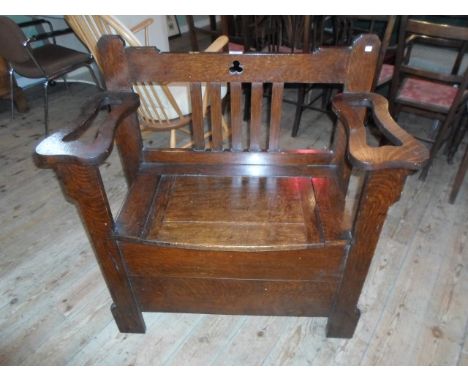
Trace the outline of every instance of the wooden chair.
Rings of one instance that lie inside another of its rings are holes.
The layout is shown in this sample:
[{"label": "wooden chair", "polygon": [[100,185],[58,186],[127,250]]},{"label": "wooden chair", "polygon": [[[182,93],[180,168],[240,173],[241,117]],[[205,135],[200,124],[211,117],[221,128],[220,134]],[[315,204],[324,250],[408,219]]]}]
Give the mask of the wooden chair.
[{"label": "wooden chair", "polygon": [[[314,35],[308,37],[305,35],[303,45],[307,47],[310,41],[311,45],[305,52],[310,51],[321,46],[345,46],[350,45],[357,36],[364,33],[369,33],[376,34],[381,40],[381,45],[376,67],[376,74],[374,78],[371,90],[373,91],[377,88],[385,85],[389,83],[393,75],[393,66],[391,58],[391,51],[393,47],[390,46],[393,30],[398,17],[394,16],[340,16],[320,17],[314,16],[315,27],[310,28]],[[336,85],[325,86],[322,93],[307,102],[305,102],[307,92],[315,87],[315,85],[299,89],[298,96],[295,120],[292,131],[292,136],[295,137],[298,135],[302,112],[306,109],[310,109],[325,112],[329,112],[329,106],[332,93],[341,91]],[[316,101],[321,98],[322,101],[319,107],[315,106]],[[327,32],[329,37],[324,37]],[[295,34],[301,36],[300,32]]]},{"label": "wooden chair", "polygon": [[[287,54],[294,53],[310,53],[321,47],[337,45],[335,30],[333,26],[336,18],[328,16],[305,16],[289,15],[287,16],[272,16],[266,22],[270,24],[267,28],[267,51]],[[331,89],[335,87],[335,84],[320,84],[312,83],[310,84],[296,84],[292,86],[297,87],[297,96],[295,100],[285,98],[284,102],[295,105],[296,109],[291,135],[296,138],[298,133],[303,111],[307,109],[323,112],[328,112],[328,107],[331,93]],[[307,94],[319,87],[319,92],[312,97],[307,98]],[[326,31],[326,25],[330,25],[331,31]],[[321,106],[316,106],[317,100],[321,100]]]},{"label": "wooden chair", "polygon": [[[187,16],[188,26],[193,40],[197,41],[197,33],[211,34],[212,38],[222,32],[229,36],[228,50],[232,53],[246,52],[290,53],[309,53],[321,46],[336,44],[335,40],[324,33],[325,22],[330,21],[328,16],[303,16],[257,15],[253,16],[243,15],[241,16],[220,16],[220,31],[216,23],[211,22],[209,30],[194,27],[192,16]],[[303,110],[307,108],[322,111],[326,108],[322,103],[322,108],[314,106],[315,102],[322,97],[323,92],[306,102],[306,94],[317,86],[317,84],[303,84],[298,86],[289,84],[297,88],[297,100],[284,98],[284,102],[296,105],[296,112],[293,127],[293,136],[296,136]],[[244,86],[245,98],[244,121],[250,120],[250,106],[251,89],[248,85]],[[192,43],[192,49],[199,46]]]},{"label": "wooden chair", "polygon": [[[376,67],[376,73],[371,90],[389,83],[393,75],[393,64],[387,63],[389,59],[390,45],[393,29],[397,20],[396,16],[335,16],[331,17],[317,16],[281,16],[284,20],[284,28],[286,37],[286,43],[278,50],[285,53],[298,52],[309,52],[322,46],[345,45],[350,45],[356,36],[363,33],[374,33],[382,40]],[[318,85],[299,87],[297,101],[293,102],[296,106],[295,119],[292,130],[292,136],[297,137],[303,110],[309,109],[327,112],[330,99],[335,86],[325,86],[323,92],[306,102],[306,93]],[[320,107],[315,106],[316,101],[322,99]]]},{"label": "wooden chair", "polygon": [[[142,130],[147,131],[170,131],[170,147],[176,147],[176,130],[191,124],[191,112],[187,84],[138,83],[134,83],[132,88],[140,96],[141,104],[138,113]],[[147,19],[130,29],[113,16],[65,16],[66,21],[93,55],[102,71],[102,62],[103,58],[98,56],[97,43],[100,37],[106,34],[119,34],[128,46],[142,47],[142,44],[134,34],[144,30],[145,39],[144,45],[150,45],[148,28],[153,22],[152,18]],[[227,44],[229,40],[224,36],[220,36],[205,50],[209,52],[218,52]],[[205,100],[205,112],[208,105]]]},{"label": "wooden chair", "polygon": [[[311,54],[190,54],[160,53],[151,48],[125,48],[119,36],[106,36],[99,41],[98,47],[108,91],[84,107],[91,116],[42,142],[36,148],[36,164],[55,170],[66,194],[78,207],[114,302],[112,312],[121,332],[145,332],[142,311],[301,316],[328,316],[327,336],[352,337],[359,317],[358,300],[388,209],[399,197],[407,175],[421,167],[427,159],[427,149],[399,127],[388,114],[386,99],[367,91],[371,88],[379,47],[379,39],[369,34],[358,38],[351,48],[323,48]],[[316,83],[343,83],[345,92],[333,98],[333,106],[339,120],[333,146],[328,150],[313,149],[286,151],[280,148],[280,126],[284,83]],[[189,149],[143,149],[136,111],[139,97],[131,91],[130,82],[171,82],[189,82],[193,113],[194,145]],[[114,138],[121,157],[129,191],[119,216],[113,219],[99,170],[112,149]],[[346,219],[345,201],[351,168],[360,168],[365,174],[356,211],[352,219]],[[367,108],[371,110],[381,130],[394,146],[371,147],[367,145],[364,119]],[[232,137],[230,142],[222,142],[220,87],[229,82]],[[203,138],[202,82],[210,88],[212,144],[209,150]],[[248,136],[243,136],[241,86],[245,82],[252,83],[251,121]],[[263,85],[266,81],[273,83],[271,120],[265,128],[268,139],[263,140],[261,119]],[[82,139],[99,110],[108,116],[86,142]]]},{"label": "wooden chair", "polygon": [[[468,67],[463,73],[459,73],[461,60],[468,45],[468,28],[443,24],[437,24],[424,21],[409,19],[406,15],[402,20],[399,33],[399,42],[395,66],[395,71],[390,93],[393,114],[396,119],[400,111],[403,110],[435,119],[440,122],[434,139],[427,137],[418,137],[421,139],[431,143],[430,158],[426,166],[421,173],[420,178],[425,179],[434,158],[444,143],[449,139],[452,128],[458,125],[458,120],[462,117],[464,106],[468,100]],[[454,50],[454,63],[452,68],[445,73],[426,67],[417,66],[413,64],[412,57],[413,48],[417,43],[435,47],[443,47]]]},{"label": "wooden chair", "polygon": [[377,88],[390,83],[393,77],[394,67],[394,63],[396,52],[396,41],[392,44],[393,31],[398,21],[398,16],[370,15],[360,15],[358,16],[344,16],[336,17],[338,21],[337,32],[339,35],[336,39],[342,44],[349,45],[357,35],[364,33],[369,33],[376,34],[381,39],[381,46],[377,62],[376,73],[372,87],[373,91]]}]

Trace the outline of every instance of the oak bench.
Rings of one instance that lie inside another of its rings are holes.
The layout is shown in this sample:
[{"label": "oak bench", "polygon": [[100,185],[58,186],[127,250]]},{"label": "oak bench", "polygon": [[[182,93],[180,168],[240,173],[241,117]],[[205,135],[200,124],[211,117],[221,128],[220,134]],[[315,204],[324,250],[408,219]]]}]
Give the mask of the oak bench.
[{"label": "oak bench", "polygon": [[[125,48],[119,36],[105,36],[98,42],[107,90],[84,106],[82,119],[69,128],[55,133],[37,145],[35,156],[37,165],[55,170],[66,194],[77,206],[113,300],[112,313],[121,332],[144,333],[143,311],[257,315],[328,316],[327,336],[352,337],[359,317],[358,301],[388,209],[400,196],[406,177],[424,164],[428,157],[426,148],[401,129],[389,115],[386,101],[382,96],[368,92],[372,84],[379,48],[378,37],[363,34],[349,47],[320,49],[309,54],[261,54],[161,53],[150,47]],[[332,146],[327,150],[309,149],[291,151],[281,150],[279,137],[284,83],[342,83],[344,91],[333,99],[333,109],[338,118]],[[190,84],[193,144],[189,149],[156,149],[143,147],[137,114],[140,99],[131,90],[132,83],[165,82],[185,82]],[[112,151],[114,140],[119,151],[129,192],[118,217],[112,216],[99,167]],[[347,219],[346,198],[352,168],[362,169],[364,176],[355,212]],[[366,114],[370,115],[389,143],[379,147],[368,146],[366,139]],[[251,118],[247,132],[243,128],[241,83],[252,83]],[[223,137],[221,86],[229,86],[230,137]],[[266,127],[262,124],[263,84],[271,85],[271,116]],[[102,116],[92,137],[83,138],[97,116]],[[209,93],[209,115],[202,114],[204,91]],[[212,138],[204,139],[207,119]],[[260,138],[266,128],[266,141]]]}]

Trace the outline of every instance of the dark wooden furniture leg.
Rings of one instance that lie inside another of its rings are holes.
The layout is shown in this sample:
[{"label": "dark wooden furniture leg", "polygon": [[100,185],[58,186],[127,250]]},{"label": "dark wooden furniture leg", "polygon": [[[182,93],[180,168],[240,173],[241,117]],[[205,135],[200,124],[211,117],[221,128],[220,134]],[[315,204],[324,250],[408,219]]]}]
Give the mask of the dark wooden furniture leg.
[{"label": "dark wooden furniture leg", "polygon": [[449,199],[449,201],[452,205],[455,201],[457,196],[464,179],[466,173],[468,168],[468,144],[467,146],[464,155],[457,172],[452,188]]},{"label": "dark wooden furniture leg", "polygon": [[404,170],[391,169],[366,173],[353,228],[353,240],[348,253],[343,278],[328,320],[327,329],[327,337],[352,338],[360,315],[357,304],[386,216],[389,207],[399,199],[408,172]]},{"label": "dark wooden furniture leg", "polygon": [[64,192],[76,205],[95,251],[96,257],[107,285],[111,294],[113,302],[111,310],[120,332],[145,333],[145,326],[140,308],[135,298],[127,276],[118,245],[113,237],[114,223],[100,174],[99,169],[93,166],[73,165],[57,166],[56,171]]},{"label": "dark wooden furniture leg", "polygon": [[190,38],[191,48],[194,51],[199,51],[199,47],[195,28],[194,20],[193,16],[187,14],[186,19],[189,29],[189,34]]}]

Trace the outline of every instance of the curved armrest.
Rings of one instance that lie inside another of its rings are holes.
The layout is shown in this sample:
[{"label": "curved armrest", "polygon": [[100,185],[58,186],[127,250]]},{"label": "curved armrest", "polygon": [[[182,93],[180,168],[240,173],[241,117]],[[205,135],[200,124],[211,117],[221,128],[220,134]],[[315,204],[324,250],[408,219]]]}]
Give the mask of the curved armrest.
[{"label": "curved armrest", "polygon": [[[81,110],[79,119],[72,123],[73,127],[59,131],[41,141],[35,149],[34,160],[39,167],[53,167],[59,164],[72,163],[84,165],[99,165],[107,158],[112,150],[115,132],[121,121],[137,109],[139,105],[139,98],[137,94],[121,92],[105,92],[99,94],[84,105]],[[91,125],[100,111],[107,113],[91,140],[81,141],[80,138]]]},{"label": "curved armrest", "polygon": [[229,40],[227,36],[223,35],[221,35],[204,50],[204,52],[221,52],[226,45],[228,44]]},{"label": "curved armrest", "polygon": [[[348,147],[349,159],[354,166],[367,170],[373,170],[395,168],[414,170],[420,169],[429,158],[428,149],[400,127],[393,119],[388,111],[388,101],[383,97],[374,93],[341,93],[334,97],[332,103],[334,111],[347,130],[348,134]],[[394,146],[387,146],[373,147],[368,145],[366,139],[366,130],[359,112],[364,107],[371,108],[374,121],[382,133]]]},{"label": "curved armrest", "polygon": [[148,18],[144,20],[129,29],[134,33],[136,33],[146,28],[152,24],[153,24],[154,20],[153,18]]}]

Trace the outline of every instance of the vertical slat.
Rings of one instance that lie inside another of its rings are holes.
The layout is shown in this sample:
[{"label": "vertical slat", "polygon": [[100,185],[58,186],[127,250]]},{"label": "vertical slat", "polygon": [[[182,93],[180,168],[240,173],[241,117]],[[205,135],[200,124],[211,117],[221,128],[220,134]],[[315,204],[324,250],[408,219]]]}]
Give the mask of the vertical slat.
[{"label": "vertical slat", "polygon": [[193,130],[194,146],[193,146],[195,150],[202,150],[205,148],[204,135],[203,105],[201,87],[201,83],[191,83],[190,86],[191,99],[192,113],[192,122]]},{"label": "vertical slat", "polygon": [[250,144],[249,151],[260,151],[261,116],[262,112],[263,88],[263,83],[252,83],[251,109],[250,132]]},{"label": "vertical slat", "polygon": [[311,16],[303,16],[304,25],[303,28],[303,48],[302,46],[303,53],[309,53],[310,51],[310,38],[311,20]]},{"label": "vertical slat", "polygon": [[279,149],[280,126],[281,118],[282,104],[284,84],[282,83],[273,83],[272,88],[271,114],[270,121],[269,140],[268,147],[268,151],[278,151]]},{"label": "vertical slat", "polygon": [[221,104],[221,88],[219,83],[210,83],[208,87],[209,91],[211,121],[212,143],[212,150],[219,151],[223,149],[222,125]]},{"label": "vertical slat", "polygon": [[242,95],[241,82],[231,82],[230,85],[231,120],[232,140],[232,151],[242,151],[242,144],[241,139],[242,135],[241,130],[242,132],[241,101]]}]

